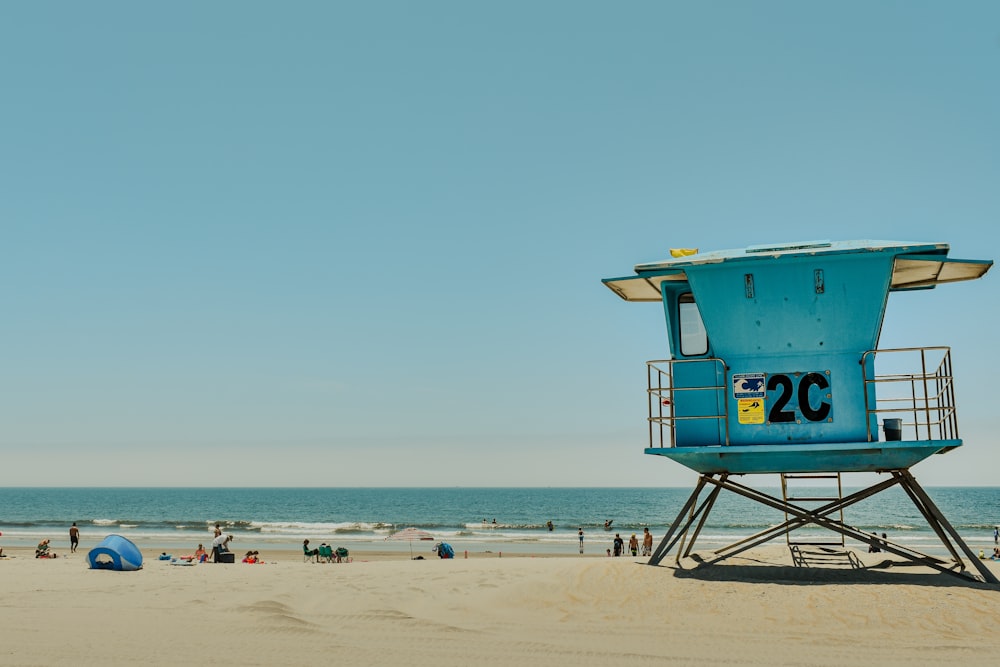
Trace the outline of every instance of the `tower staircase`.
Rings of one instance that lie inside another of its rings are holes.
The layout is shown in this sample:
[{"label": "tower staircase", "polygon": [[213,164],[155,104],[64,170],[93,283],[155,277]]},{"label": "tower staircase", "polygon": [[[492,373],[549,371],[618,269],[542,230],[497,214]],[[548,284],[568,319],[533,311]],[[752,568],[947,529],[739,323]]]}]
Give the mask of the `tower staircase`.
[{"label": "tower staircase", "polygon": [[[807,511],[815,511],[830,503],[842,503],[843,499],[841,473],[780,473],[783,498],[786,504],[793,503]],[[845,535],[838,533],[821,537],[812,537],[805,539],[792,537],[792,529],[785,532],[788,547],[810,546],[845,547]],[[836,480],[836,488],[831,485],[823,487],[824,491],[829,489],[829,493],[817,496],[817,486],[803,486],[819,480]],[[843,523],[843,507],[839,511],[839,521]],[[786,523],[791,518],[786,509],[785,514]],[[835,489],[837,495],[832,495]]]}]

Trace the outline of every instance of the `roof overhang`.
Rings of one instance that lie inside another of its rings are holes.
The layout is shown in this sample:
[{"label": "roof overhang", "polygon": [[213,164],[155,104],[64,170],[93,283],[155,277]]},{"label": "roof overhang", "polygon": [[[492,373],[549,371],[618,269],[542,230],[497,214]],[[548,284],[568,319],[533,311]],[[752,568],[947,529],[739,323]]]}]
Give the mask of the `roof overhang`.
[{"label": "roof overhang", "polygon": [[993,264],[993,260],[973,260],[951,259],[941,255],[900,255],[895,258],[889,289],[896,290],[919,289],[932,288],[938,284],[977,279],[983,276]]},{"label": "roof overhang", "polygon": [[603,279],[602,282],[624,300],[632,302],[662,302],[661,285],[664,281],[674,282],[687,282],[687,275],[679,269],[672,272],[655,275],[640,275],[627,277]]}]

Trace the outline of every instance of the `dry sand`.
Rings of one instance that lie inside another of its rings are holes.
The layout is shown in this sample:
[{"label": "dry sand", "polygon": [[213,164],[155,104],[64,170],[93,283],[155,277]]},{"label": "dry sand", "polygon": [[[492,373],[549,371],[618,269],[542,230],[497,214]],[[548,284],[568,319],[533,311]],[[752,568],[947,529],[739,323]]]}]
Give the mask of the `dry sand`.
[{"label": "dry sand", "polygon": [[35,560],[31,550],[12,550],[14,557],[0,560],[0,662],[5,665],[292,665],[473,665],[769,665],[937,665],[946,661],[965,666],[994,664],[1000,655],[1000,634],[993,629],[1000,616],[1000,587],[968,582],[916,566],[894,564],[882,555],[856,553],[867,568],[831,567],[794,567],[786,547],[768,546],[714,566],[700,567],[693,560],[650,567],[633,558],[497,556],[480,554],[470,559],[413,561],[399,554],[361,553],[349,564],[306,564],[295,552],[276,552],[268,564],[172,566],[148,552],[142,571],[121,573],[86,569],[86,551],[53,560]]}]

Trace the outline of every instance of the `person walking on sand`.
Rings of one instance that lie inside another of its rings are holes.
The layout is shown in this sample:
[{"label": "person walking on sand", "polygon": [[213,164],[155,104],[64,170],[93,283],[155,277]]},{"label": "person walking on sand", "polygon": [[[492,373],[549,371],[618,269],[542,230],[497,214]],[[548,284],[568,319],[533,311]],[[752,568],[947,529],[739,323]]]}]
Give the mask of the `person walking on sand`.
[{"label": "person walking on sand", "polygon": [[642,556],[651,556],[653,539],[652,535],[649,531],[648,527],[644,527],[644,533],[642,549]]},{"label": "person walking on sand", "polygon": [[582,554],[584,553],[584,532],[581,526],[578,530],[579,548],[579,553]]},{"label": "person walking on sand", "polygon": [[79,544],[79,530],[76,523],[74,521],[69,529],[69,533],[71,546],[71,553],[75,553]]},{"label": "person walking on sand", "polygon": [[638,540],[636,534],[633,533],[630,538],[629,543],[629,550],[632,556],[635,557],[638,555]]}]

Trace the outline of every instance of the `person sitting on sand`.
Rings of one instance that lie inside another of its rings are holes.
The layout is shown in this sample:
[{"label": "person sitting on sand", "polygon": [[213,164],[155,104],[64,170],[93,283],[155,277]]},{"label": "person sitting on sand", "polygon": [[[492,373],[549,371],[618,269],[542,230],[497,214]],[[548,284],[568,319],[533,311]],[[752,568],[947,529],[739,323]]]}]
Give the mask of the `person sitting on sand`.
[{"label": "person sitting on sand", "polygon": [[49,545],[50,541],[47,539],[43,539],[36,548],[35,558],[56,558],[57,554],[49,551]]},{"label": "person sitting on sand", "polygon": [[197,550],[193,554],[189,555],[181,556],[180,559],[185,561],[203,563],[207,558],[207,554],[202,544],[199,544]]}]

